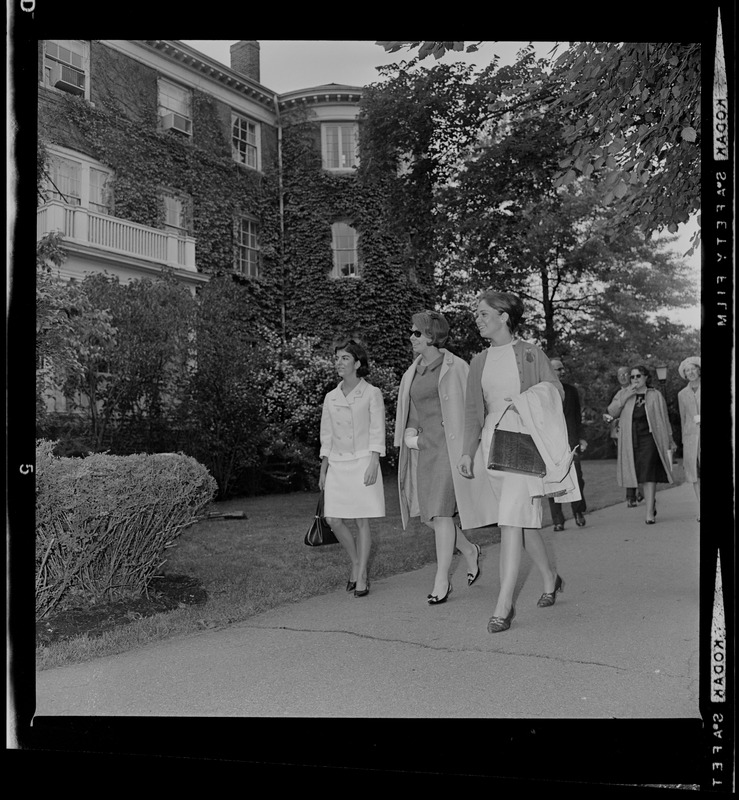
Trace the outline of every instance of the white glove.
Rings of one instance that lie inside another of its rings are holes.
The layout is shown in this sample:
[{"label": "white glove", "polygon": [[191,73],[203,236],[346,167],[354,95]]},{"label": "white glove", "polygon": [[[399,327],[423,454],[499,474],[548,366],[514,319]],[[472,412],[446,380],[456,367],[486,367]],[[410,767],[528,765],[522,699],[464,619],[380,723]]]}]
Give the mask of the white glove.
[{"label": "white glove", "polygon": [[411,427],[405,429],[404,434],[404,440],[405,444],[409,449],[413,449],[418,450],[418,438],[419,430],[415,428],[409,428]]}]

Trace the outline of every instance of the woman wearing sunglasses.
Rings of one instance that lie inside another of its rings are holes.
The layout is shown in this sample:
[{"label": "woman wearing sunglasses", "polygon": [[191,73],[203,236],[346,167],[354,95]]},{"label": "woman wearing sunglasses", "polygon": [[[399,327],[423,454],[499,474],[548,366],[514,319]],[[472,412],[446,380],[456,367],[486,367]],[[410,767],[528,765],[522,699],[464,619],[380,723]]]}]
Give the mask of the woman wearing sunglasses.
[{"label": "woman wearing sunglasses", "polygon": [[[453,589],[449,574],[455,546],[467,562],[467,582],[470,587],[479,577],[481,548],[466,538],[461,530],[495,524],[495,520],[484,502],[484,490],[477,481],[467,481],[452,468],[462,455],[465,391],[469,368],[466,362],[444,348],[450,327],[442,314],[434,311],[424,311],[413,315],[409,337],[415,359],[401,379],[398,397],[394,445],[399,448],[398,481],[402,523],[405,530],[410,517],[417,516],[434,531],[437,559],[437,570],[432,591],[426,601],[431,605],[445,603]],[[484,468],[481,463],[477,473],[484,481]],[[460,516],[461,527],[454,524],[456,512]]]},{"label": "woman wearing sunglasses", "polygon": [[671,424],[669,420],[666,401],[660,392],[649,385],[651,376],[649,371],[643,364],[630,368],[630,388],[616,395],[608,410],[609,415],[620,419],[617,467],[617,479],[620,486],[628,488],[642,484],[646,505],[646,524],[655,524],[657,512],[655,496],[657,483],[672,483],[671,458],[669,451],[675,447]]}]

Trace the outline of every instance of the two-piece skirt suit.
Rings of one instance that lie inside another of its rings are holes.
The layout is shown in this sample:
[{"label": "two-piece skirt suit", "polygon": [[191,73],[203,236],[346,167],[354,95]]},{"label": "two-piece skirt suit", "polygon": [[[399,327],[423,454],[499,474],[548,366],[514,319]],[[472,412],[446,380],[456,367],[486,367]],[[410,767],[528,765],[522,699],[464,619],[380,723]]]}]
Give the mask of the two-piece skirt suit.
[{"label": "two-piece skirt suit", "polygon": [[345,396],[342,388],[343,382],[326,395],[323,404],[320,431],[321,448],[319,456],[328,458],[324,495],[324,516],[345,519],[377,518],[385,516],[384,488],[381,470],[379,466],[375,483],[368,486],[364,484],[364,475],[371,462],[373,452],[385,456],[385,412],[381,390],[362,379],[358,385]]}]

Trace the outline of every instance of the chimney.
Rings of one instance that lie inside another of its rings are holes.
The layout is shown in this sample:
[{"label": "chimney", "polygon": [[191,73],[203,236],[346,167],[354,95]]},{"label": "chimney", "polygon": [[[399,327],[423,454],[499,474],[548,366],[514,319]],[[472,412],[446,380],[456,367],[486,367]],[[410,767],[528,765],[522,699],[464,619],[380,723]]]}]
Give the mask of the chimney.
[{"label": "chimney", "polygon": [[244,41],[242,40],[230,46],[231,69],[241,74],[260,83],[260,46],[258,41],[254,40]]}]

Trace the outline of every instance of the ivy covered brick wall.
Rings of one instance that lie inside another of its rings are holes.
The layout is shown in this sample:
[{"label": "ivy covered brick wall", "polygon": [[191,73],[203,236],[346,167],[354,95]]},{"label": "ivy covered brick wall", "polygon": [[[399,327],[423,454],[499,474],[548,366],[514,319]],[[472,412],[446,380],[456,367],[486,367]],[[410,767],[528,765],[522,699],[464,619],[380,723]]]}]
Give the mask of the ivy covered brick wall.
[{"label": "ivy covered brick wall", "polygon": [[[329,173],[322,168],[319,124],[302,113],[286,120],[283,142],[285,201],[285,256],[287,317],[296,332],[321,337],[328,347],[333,339],[353,333],[365,341],[371,359],[394,370],[399,375],[411,361],[408,333],[412,313],[433,304],[433,283],[420,281],[409,257],[409,231],[403,220],[397,216],[397,206],[389,201],[393,191],[393,175],[360,170],[349,173]],[[357,230],[359,237],[359,277],[332,278],[333,260],[331,226],[335,221],[345,221]]]},{"label": "ivy covered brick wall", "polygon": [[157,130],[158,100],[157,71],[93,41],[91,45],[91,101],[40,89],[39,108],[39,129],[43,144],[57,144],[85,153],[114,170],[112,185],[115,216],[152,227],[163,228],[165,211],[162,191],[186,194],[192,198],[192,234],[196,239],[196,260],[198,271],[214,274],[232,273],[235,253],[235,217],[248,214],[259,222],[261,262],[260,277],[244,280],[252,300],[263,310],[265,320],[277,325],[281,316],[281,274],[278,261],[279,227],[276,168],[276,130],[262,123],[262,173],[248,169],[232,161],[230,144],[231,112],[228,106],[199,90],[192,90],[193,137],[180,137],[175,133]]}]

